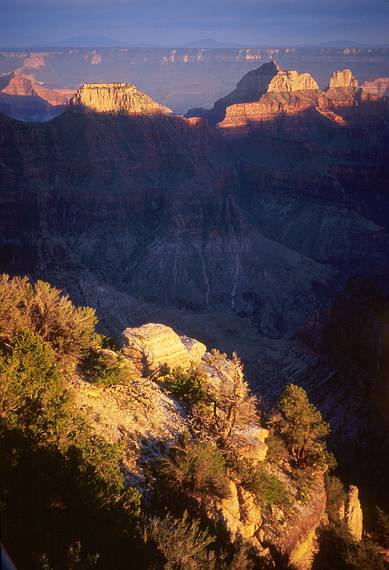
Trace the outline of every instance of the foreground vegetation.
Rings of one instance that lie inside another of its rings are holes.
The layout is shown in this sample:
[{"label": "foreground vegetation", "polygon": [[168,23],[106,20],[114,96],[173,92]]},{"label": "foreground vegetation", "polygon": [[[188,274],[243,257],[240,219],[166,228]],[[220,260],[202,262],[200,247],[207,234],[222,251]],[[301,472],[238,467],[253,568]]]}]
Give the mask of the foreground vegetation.
[{"label": "foreground vegetation", "polygon": [[[123,449],[98,435],[76,407],[69,388],[73,378],[80,375],[103,391],[116,386],[130,386],[139,380],[130,364],[113,342],[96,333],[96,315],[91,308],[76,308],[66,296],[45,282],[31,284],[27,279],[2,276],[0,281],[0,501],[3,541],[19,568],[63,569],[88,568],[244,569],[272,567],[271,555],[261,558],[241,540],[228,541],[222,531],[204,515],[204,505],[229,499],[233,480],[251,494],[262,513],[271,520],[274,509],[292,517],[293,501],[306,500],[316,474],[322,474],[334,460],[326,449],[325,441],[329,428],[301,388],[289,384],[282,395],[278,408],[262,418],[270,428],[268,460],[261,462],[242,458],[237,435],[251,426],[259,425],[260,408],[244,377],[242,365],[236,354],[230,360],[216,350],[208,356],[208,362],[223,380],[218,388],[208,382],[203,369],[164,371],[153,377],[165,392],[180,400],[186,411],[187,430],[149,466],[147,501],[139,489],[126,485],[122,471]],[[343,568],[363,569],[364,550],[347,542],[348,538],[332,530],[320,538],[324,553],[336,543],[339,555],[357,565]],[[387,539],[387,521],[384,511],[379,511],[377,535],[383,544]],[[296,497],[285,482],[289,473],[298,480]],[[316,560],[316,568],[327,568],[328,557]],[[332,495],[339,498],[341,485],[332,484]]]}]

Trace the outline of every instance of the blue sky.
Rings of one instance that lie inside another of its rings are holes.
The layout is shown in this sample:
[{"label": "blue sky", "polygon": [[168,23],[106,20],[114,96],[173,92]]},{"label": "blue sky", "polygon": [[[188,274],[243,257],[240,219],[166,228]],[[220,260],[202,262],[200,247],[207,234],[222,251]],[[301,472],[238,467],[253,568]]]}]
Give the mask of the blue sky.
[{"label": "blue sky", "polygon": [[170,45],[187,42],[201,38],[212,38],[219,41],[248,44],[295,45],[341,39],[346,39],[363,43],[389,43],[389,0],[161,0],[0,0],[0,46],[22,46],[52,43],[73,36],[106,36],[126,44],[147,43]]}]

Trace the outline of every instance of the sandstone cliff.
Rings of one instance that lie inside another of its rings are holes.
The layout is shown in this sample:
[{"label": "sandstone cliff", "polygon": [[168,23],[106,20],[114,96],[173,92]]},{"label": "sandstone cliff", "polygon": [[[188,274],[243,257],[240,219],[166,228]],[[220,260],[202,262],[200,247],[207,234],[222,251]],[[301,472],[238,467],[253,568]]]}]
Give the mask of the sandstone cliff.
[{"label": "sandstone cliff", "polygon": [[349,119],[346,109],[358,106],[359,99],[378,98],[378,93],[384,93],[381,81],[380,87],[371,85],[364,90],[359,88],[357,81],[350,69],[332,72],[326,91],[321,91],[318,84],[310,74],[281,69],[275,62],[270,62],[247,74],[237,85],[236,89],[225,97],[217,101],[210,111],[195,109],[188,111],[188,116],[199,116],[206,117],[212,125],[217,125],[227,134],[243,134],[257,128],[277,131],[281,128],[288,132],[297,133],[311,129],[313,123],[320,123],[324,126],[329,121],[337,125],[345,126]]},{"label": "sandstone cliff", "polygon": [[377,100],[383,97],[389,97],[389,77],[383,77],[370,81],[366,81],[362,86],[362,98],[366,100]]},{"label": "sandstone cliff", "polygon": [[70,98],[74,91],[67,89],[49,88],[42,83],[36,80],[35,76],[31,73],[26,73],[25,68],[21,67],[2,78],[0,86],[0,110],[18,119],[44,121],[54,117],[63,112],[65,105]]},{"label": "sandstone cliff", "polygon": [[351,69],[346,69],[341,71],[336,71],[331,75],[328,86],[328,89],[346,88],[357,89],[358,87],[358,83],[357,79],[353,75]]},{"label": "sandstone cliff", "polygon": [[236,87],[230,94],[223,98],[218,100],[210,111],[195,109],[188,111],[187,116],[190,117],[197,114],[207,118],[212,125],[219,123],[225,124],[223,120],[229,113],[230,109],[236,105],[245,104],[245,109],[251,104],[255,105],[267,93],[277,92],[286,93],[302,91],[318,90],[319,86],[316,82],[309,74],[305,73],[301,74],[296,71],[288,71],[282,70],[276,62],[272,60],[271,62],[263,64],[261,67],[246,74],[238,83]]},{"label": "sandstone cliff", "polygon": [[84,84],[73,96],[69,102],[69,107],[74,110],[86,110],[98,112],[110,112],[132,114],[166,114],[171,112],[170,109],[154,101],[147,95],[138,90],[134,85],[125,83],[118,83],[100,84],[97,83],[93,84]]},{"label": "sandstone cliff", "polygon": [[290,71],[286,70],[286,71],[278,69],[278,71],[271,81],[268,86],[267,92],[288,92],[312,90],[318,90],[319,86],[309,73],[299,73],[293,70]]},{"label": "sandstone cliff", "polygon": [[198,366],[206,350],[205,345],[194,339],[184,336],[180,337],[168,326],[161,324],[155,324],[151,323],[137,328],[127,328],[123,333],[124,344],[123,351],[131,360],[135,362],[141,373],[146,375],[162,366],[167,366],[171,368],[181,367],[186,370],[192,365]]}]

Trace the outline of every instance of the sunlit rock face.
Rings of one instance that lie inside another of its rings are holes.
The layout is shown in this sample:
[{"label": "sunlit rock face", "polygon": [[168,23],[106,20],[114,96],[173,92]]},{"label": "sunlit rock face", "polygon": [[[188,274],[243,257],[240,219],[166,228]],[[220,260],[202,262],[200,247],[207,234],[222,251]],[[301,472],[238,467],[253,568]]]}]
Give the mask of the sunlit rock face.
[{"label": "sunlit rock face", "polygon": [[134,85],[126,83],[113,83],[101,84],[95,83],[93,84],[84,84],[75,94],[71,99],[69,103],[70,108],[74,110],[87,110],[97,112],[112,112],[132,114],[164,114],[171,113],[170,109],[156,102],[147,95],[136,88]]},{"label": "sunlit rock face", "polygon": [[45,85],[37,81],[31,73],[27,75],[17,72],[10,74],[8,83],[1,91],[1,93],[12,96],[27,97],[40,97],[52,105],[65,105],[72,95],[74,91],[67,89],[55,89],[46,87]]},{"label": "sunlit rock face", "polygon": [[311,90],[319,90],[319,86],[310,74],[306,73],[299,73],[293,70],[289,71],[285,71],[279,70],[270,83],[266,92],[289,92]]},{"label": "sunlit rock face", "polygon": [[370,81],[366,81],[362,86],[362,99],[367,100],[376,100],[385,97],[389,97],[389,77],[382,77]]},{"label": "sunlit rock face", "polygon": [[325,125],[328,121],[340,126],[345,126],[349,119],[345,114],[349,108],[356,107],[361,99],[377,100],[386,93],[387,85],[384,79],[373,82],[364,90],[359,88],[358,82],[349,69],[335,71],[331,76],[326,90],[322,91],[314,78],[309,73],[299,73],[294,70],[282,70],[276,62],[272,61],[245,75],[230,94],[216,102],[211,110],[195,109],[188,111],[187,116],[208,118],[209,124],[221,128],[224,134],[241,134],[257,128],[279,131],[281,125],[284,130],[294,133],[308,132],[321,123]]},{"label": "sunlit rock face", "polygon": [[362,539],[363,527],[363,515],[362,510],[359,499],[359,492],[358,487],[350,484],[348,491],[346,507],[345,518],[345,524],[347,529],[352,539],[358,542]]},{"label": "sunlit rock face", "polygon": [[62,113],[66,103],[75,91],[67,89],[50,88],[36,80],[35,76],[31,73],[26,74],[23,67],[11,73],[1,77],[0,86],[0,111],[20,120],[45,121],[50,119]]},{"label": "sunlit rock face", "polygon": [[245,104],[246,107],[251,104],[255,104],[261,101],[266,94],[275,92],[288,93],[302,91],[319,90],[319,86],[310,74],[293,71],[282,70],[275,61],[271,61],[262,65],[258,69],[248,72],[237,84],[236,88],[224,98],[218,100],[210,111],[195,109],[188,111],[187,116],[194,116],[198,115],[208,118],[210,124],[214,125],[221,122],[229,113],[231,107],[235,105]]},{"label": "sunlit rock face", "polygon": [[351,69],[345,69],[341,71],[336,71],[331,75],[328,86],[328,89],[341,88],[347,88],[358,89],[358,83],[357,79],[353,75]]},{"label": "sunlit rock face", "polygon": [[198,341],[185,336],[181,337],[170,327],[157,323],[149,323],[140,327],[132,328],[126,328],[123,333],[123,351],[126,356],[136,363],[138,369],[144,374],[154,371],[160,367],[165,365],[172,369],[179,367],[183,369],[187,369],[192,365],[197,366],[200,362],[206,350],[205,345]]}]

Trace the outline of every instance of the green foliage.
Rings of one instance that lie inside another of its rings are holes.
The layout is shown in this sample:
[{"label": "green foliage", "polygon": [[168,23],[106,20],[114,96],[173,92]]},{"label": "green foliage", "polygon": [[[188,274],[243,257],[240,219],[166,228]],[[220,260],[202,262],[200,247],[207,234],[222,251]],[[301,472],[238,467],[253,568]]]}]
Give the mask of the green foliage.
[{"label": "green foliage", "polygon": [[270,463],[278,465],[283,461],[288,459],[288,451],[285,444],[284,440],[273,431],[271,431],[266,439],[266,443],[268,446],[268,450],[266,456],[266,460]]},{"label": "green foliage", "polygon": [[255,494],[256,498],[263,508],[268,508],[274,505],[282,507],[289,507],[290,501],[287,489],[282,481],[268,471],[265,466],[247,461],[240,462],[238,471],[241,478],[242,484],[246,489]]},{"label": "green foliage", "polygon": [[171,449],[169,455],[162,460],[160,466],[160,471],[169,488],[177,492],[200,494],[215,495],[219,497],[224,497],[228,496],[228,489],[226,475],[226,467],[224,457],[217,447],[206,441],[199,441],[195,442],[191,442],[182,448],[175,448]]},{"label": "green foliage", "polygon": [[67,356],[78,357],[86,352],[94,343],[96,338],[95,327],[97,320],[93,309],[84,307],[76,308],[67,296],[63,295],[61,291],[42,281],[31,284],[27,278],[16,277],[12,278],[7,275],[0,275],[0,342],[7,346],[11,346],[15,337],[21,332],[28,329],[38,335],[45,341],[49,342],[57,354],[62,357]]},{"label": "green foliage", "polygon": [[207,386],[205,376],[198,369],[191,367],[187,372],[181,368],[175,369],[170,375],[170,377],[166,384],[169,391],[176,396],[186,402],[195,404],[199,402],[207,400],[208,396],[207,391]]},{"label": "green foliage", "polygon": [[200,521],[196,519],[190,519],[186,512],[181,518],[177,519],[170,514],[168,514],[162,518],[153,517],[145,525],[144,534],[146,543],[151,542],[156,546],[158,551],[163,558],[162,567],[166,570],[184,569],[187,570],[216,570],[217,566],[214,552],[209,548],[215,542],[215,538],[211,536],[209,532],[201,529]]},{"label": "green foliage", "polygon": [[[2,507],[2,520],[7,521],[2,538],[18,568],[36,568],[40,557],[41,567],[66,570],[73,564],[75,568],[127,568],[127,564],[122,561],[123,553],[135,560],[143,548],[138,530],[140,514],[139,509],[140,504],[139,493],[131,490],[125,491],[122,486],[109,485],[109,472],[104,473],[104,482],[101,475],[110,460],[110,449],[101,447],[99,442],[91,442],[90,447],[99,446],[101,453],[81,451],[72,445],[66,454],[53,446],[36,445],[27,434],[4,428],[0,430],[0,476]],[[96,465],[103,460],[98,470]]]},{"label": "green foliage", "polygon": [[84,422],[82,418],[76,416],[73,420],[75,427],[74,431],[69,435],[68,449],[64,453],[66,458],[73,466],[75,477],[82,477],[85,484],[87,483],[93,491],[94,496],[99,498],[100,504],[107,504],[111,501],[116,501],[121,495],[124,489],[124,485],[123,476],[120,469],[120,465],[122,458],[122,450],[120,446],[108,442],[99,436]]},{"label": "green foliage", "polygon": [[13,349],[7,354],[0,354],[0,418],[9,427],[17,427],[23,431],[27,432],[35,438],[43,440],[47,443],[59,437],[63,423],[68,411],[67,406],[68,398],[65,392],[61,371],[56,361],[54,352],[48,343],[43,342],[39,335],[27,330],[16,335],[13,341]]},{"label": "green foliage", "polygon": [[235,352],[230,360],[217,350],[213,350],[207,357],[208,364],[214,368],[221,382],[213,384],[209,397],[213,404],[212,408],[201,403],[192,409],[192,423],[194,431],[206,438],[213,439],[222,450],[226,453],[232,454],[236,451],[235,447],[237,443],[233,436],[235,430],[257,424],[259,420],[257,407],[258,403],[256,397],[252,394],[249,386],[245,378],[242,363]]},{"label": "green foliage", "polygon": [[87,378],[91,381],[102,386],[111,386],[124,383],[128,380],[130,373],[130,367],[127,360],[124,356],[109,349],[92,349],[85,358],[82,363],[82,369]]},{"label": "green foliage", "polygon": [[279,427],[288,449],[295,464],[301,466],[318,466],[323,465],[328,462],[329,457],[325,444],[322,440],[329,434],[329,426],[323,419],[320,413],[309,401],[306,391],[302,388],[293,384],[288,384],[281,396],[279,405],[282,417]]},{"label": "green foliage", "polygon": [[385,566],[383,558],[378,552],[374,544],[367,540],[363,540],[359,543],[353,542],[342,529],[330,526],[322,530],[319,535],[319,551],[314,560],[312,570],[384,570]]}]

